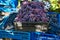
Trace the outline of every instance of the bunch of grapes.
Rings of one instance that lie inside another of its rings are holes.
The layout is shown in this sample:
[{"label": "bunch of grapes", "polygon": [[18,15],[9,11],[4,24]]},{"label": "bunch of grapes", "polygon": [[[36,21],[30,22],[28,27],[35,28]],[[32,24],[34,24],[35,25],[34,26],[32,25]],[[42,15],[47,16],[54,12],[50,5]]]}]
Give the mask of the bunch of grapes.
[{"label": "bunch of grapes", "polygon": [[21,9],[20,9],[18,14],[16,18],[17,21],[24,22],[48,22],[48,18],[46,14],[46,12],[44,8],[44,3],[40,2],[36,2],[32,1],[33,2],[25,1],[21,3]]}]

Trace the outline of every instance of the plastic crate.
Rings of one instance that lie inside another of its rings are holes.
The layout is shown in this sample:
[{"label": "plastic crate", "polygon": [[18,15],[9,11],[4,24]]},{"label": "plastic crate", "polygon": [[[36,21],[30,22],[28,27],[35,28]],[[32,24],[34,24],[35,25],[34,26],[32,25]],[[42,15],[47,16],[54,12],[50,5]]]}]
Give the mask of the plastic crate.
[{"label": "plastic crate", "polygon": [[6,25],[11,25],[9,24],[13,25],[13,22],[17,14],[18,13],[12,13],[8,16],[4,16],[1,22],[0,23],[0,29],[1,29],[5,28],[4,29],[8,26]]},{"label": "plastic crate", "polygon": [[25,32],[17,31],[9,31],[5,30],[7,31],[2,30],[1,32],[0,30],[0,38],[10,38],[15,39],[26,40],[30,40],[30,33],[29,32]]},{"label": "plastic crate", "polygon": [[38,32],[32,32],[31,35],[31,40],[60,40],[60,36],[55,35],[53,34],[49,34]]},{"label": "plastic crate", "polygon": [[16,8],[18,4],[18,1],[16,0],[11,1],[13,0],[0,0],[0,11],[7,12],[12,12],[12,11],[16,12],[17,9]]},{"label": "plastic crate", "polygon": [[[56,33],[60,33],[60,13],[56,12],[48,12],[50,19],[50,23],[49,24],[51,28],[50,30],[52,30],[50,32]],[[51,15],[52,15],[52,16],[51,17]],[[54,15],[56,16],[53,16]]]}]

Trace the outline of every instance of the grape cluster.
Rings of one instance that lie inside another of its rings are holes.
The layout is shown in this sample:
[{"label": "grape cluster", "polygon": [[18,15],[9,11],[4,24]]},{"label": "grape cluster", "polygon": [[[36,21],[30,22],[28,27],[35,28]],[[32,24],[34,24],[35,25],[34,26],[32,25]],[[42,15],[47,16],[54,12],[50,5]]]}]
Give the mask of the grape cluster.
[{"label": "grape cluster", "polygon": [[22,9],[20,9],[18,14],[16,18],[17,21],[24,22],[48,22],[48,17],[46,16],[46,12],[44,8],[44,4],[41,2],[37,2],[31,1],[33,2],[25,1],[23,3],[22,1],[21,8]]}]

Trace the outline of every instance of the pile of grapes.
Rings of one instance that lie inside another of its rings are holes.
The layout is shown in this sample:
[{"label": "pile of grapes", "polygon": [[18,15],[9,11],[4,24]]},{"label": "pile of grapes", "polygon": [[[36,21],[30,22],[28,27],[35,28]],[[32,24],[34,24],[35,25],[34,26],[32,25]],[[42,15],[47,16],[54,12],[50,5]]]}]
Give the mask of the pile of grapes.
[{"label": "pile of grapes", "polygon": [[46,14],[46,10],[44,8],[44,3],[40,2],[35,2],[31,1],[33,2],[25,1],[21,3],[21,9],[20,9],[18,14],[16,18],[17,21],[24,22],[48,22],[48,18]]}]

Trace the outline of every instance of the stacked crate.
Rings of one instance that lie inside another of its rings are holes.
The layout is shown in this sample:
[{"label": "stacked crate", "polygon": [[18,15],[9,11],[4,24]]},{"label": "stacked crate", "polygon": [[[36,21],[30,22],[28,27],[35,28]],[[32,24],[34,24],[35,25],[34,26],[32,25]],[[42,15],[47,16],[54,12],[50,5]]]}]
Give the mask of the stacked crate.
[{"label": "stacked crate", "polygon": [[54,33],[55,34],[56,33],[60,33],[60,13],[54,12],[48,12],[48,13],[50,16],[50,24],[49,22],[51,29],[50,30],[52,31],[48,31]]},{"label": "stacked crate", "polygon": [[31,35],[31,40],[60,40],[60,37],[56,35],[52,34],[48,34],[40,32],[32,32]]}]

